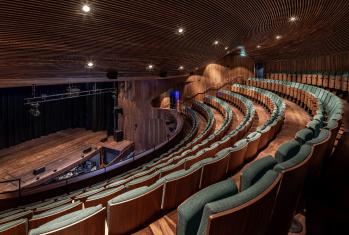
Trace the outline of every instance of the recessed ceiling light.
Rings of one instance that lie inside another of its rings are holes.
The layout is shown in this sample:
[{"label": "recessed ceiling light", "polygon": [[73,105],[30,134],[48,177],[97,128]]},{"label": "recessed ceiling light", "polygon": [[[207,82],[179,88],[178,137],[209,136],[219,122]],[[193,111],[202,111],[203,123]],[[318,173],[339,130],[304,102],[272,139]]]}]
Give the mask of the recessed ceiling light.
[{"label": "recessed ceiling light", "polygon": [[85,4],[84,6],[83,4],[82,10],[86,13],[90,12],[91,9],[89,5]]},{"label": "recessed ceiling light", "polygon": [[293,22],[297,21],[297,17],[295,16],[293,16],[289,18],[290,23],[291,22]]},{"label": "recessed ceiling light", "polygon": [[223,49],[228,50],[230,48],[227,46]]},{"label": "recessed ceiling light", "polygon": [[179,27],[177,31],[178,33],[179,34],[183,34],[184,32],[184,28],[180,27],[180,29]]},{"label": "recessed ceiling light", "polygon": [[217,40],[213,42],[213,45],[218,45],[219,43],[219,41]]},{"label": "recessed ceiling light", "polygon": [[280,35],[276,35],[275,39],[276,38],[278,40],[279,40],[283,37]]},{"label": "recessed ceiling light", "polygon": [[94,63],[92,61],[88,61],[90,62],[87,62],[87,67],[89,68],[93,68],[94,67]]},{"label": "recessed ceiling light", "polygon": [[178,70],[184,70],[184,66],[182,65],[178,67]]},{"label": "recessed ceiling light", "polygon": [[154,65],[153,64],[149,64],[147,67],[148,70],[153,70],[154,69]]},{"label": "recessed ceiling light", "polygon": [[257,45],[258,50],[260,47],[261,49],[261,45]]}]

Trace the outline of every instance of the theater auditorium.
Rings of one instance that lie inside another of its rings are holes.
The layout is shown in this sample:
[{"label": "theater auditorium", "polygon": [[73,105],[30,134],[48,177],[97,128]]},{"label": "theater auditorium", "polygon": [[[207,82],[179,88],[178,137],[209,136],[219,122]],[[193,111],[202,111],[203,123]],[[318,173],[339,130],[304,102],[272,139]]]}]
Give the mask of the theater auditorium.
[{"label": "theater auditorium", "polygon": [[326,235],[349,234],[349,1],[341,0],[114,0],[0,0],[0,235],[303,235]]}]

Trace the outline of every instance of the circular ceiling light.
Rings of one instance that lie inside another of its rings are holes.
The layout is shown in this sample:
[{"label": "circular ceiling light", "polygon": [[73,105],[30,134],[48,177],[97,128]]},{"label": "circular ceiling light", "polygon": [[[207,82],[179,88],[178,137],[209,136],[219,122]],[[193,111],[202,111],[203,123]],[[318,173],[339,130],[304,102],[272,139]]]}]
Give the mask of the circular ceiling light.
[{"label": "circular ceiling light", "polygon": [[82,10],[86,13],[90,12],[91,9],[89,5],[85,4],[84,6],[83,4]]},{"label": "circular ceiling light", "polygon": [[94,63],[92,61],[88,61],[90,62],[86,62],[88,63],[86,64],[88,68],[93,68],[94,67]]},{"label": "circular ceiling light", "polygon": [[261,45],[257,45],[258,50],[260,47],[261,49]]},{"label": "circular ceiling light", "polygon": [[229,48],[227,45],[224,49],[227,51]]},{"label": "circular ceiling light", "polygon": [[153,70],[154,69],[154,65],[153,64],[149,64],[147,67],[147,70]]},{"label": "circular ceiling light", "polygon": [[184,28],[181,27],[177,29],[177,33],[180,34],[184,34]]},{"label": "circular ceiling light", "polygon": [[290,22],[295,22],[299,19],[295,16],[291,16],[289,19]]},{"label": "circular ceiling light", "polygon": [[276,38],[278,40],[279,40],[283,37],[280,35],[276,35],[275,39]]},{"label": "circular ceiling light", "polygon": [[217,41],[216,39],[213,43],[213,45],[217,46],[219,43],[218,39]]},{"label": "circular ceiling light", "polygon": [[178,70],[184,70],[184,66],[182,65],[178,67]]}]

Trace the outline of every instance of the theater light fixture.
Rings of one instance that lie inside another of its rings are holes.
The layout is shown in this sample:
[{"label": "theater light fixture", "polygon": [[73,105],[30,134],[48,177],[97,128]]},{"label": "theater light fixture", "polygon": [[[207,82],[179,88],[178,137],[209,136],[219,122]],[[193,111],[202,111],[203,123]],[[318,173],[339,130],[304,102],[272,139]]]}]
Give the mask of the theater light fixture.
[{"label": "theater light fixture", "polygon": [[154,69],[154,65],[153,64],[149,64],[147,67],[147,70],[153,70]]},{"label": "theater light fixture", "polygon": [[290,22],[295,22],[299,19],[295,16],[291,16],[289,19]]},{"label": "theater light fixture", "polygon": [[88,62],[87,62],[86,66],[87,64],[87,68],[92,68],[96,65],[91,61],[90,61]]},{"label": "theater light fixture", "polygon": [[177,33],[181,35],[182,34],[184,34],[184,28],[181,27],[177,29]]},{"label": "theater light fixture", "polygon": [[82,6],[82,10],[86,13],[90,12],[91,9],[89,5],[86,4]]}]

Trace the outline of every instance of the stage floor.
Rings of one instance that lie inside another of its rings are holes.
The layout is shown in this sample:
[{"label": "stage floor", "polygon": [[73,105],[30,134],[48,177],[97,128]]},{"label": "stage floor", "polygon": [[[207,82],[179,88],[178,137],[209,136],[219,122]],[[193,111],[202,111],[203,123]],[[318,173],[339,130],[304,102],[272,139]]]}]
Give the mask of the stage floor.
[{"label": "stage floor", "polygon": [[[107,136],[105,131],[96,132],[88,131],[84,129],[69,129],[28,141],[12,147],[0,150],[0,181],[11,180],[20,178],[22,187],[38,185],[65,172],[81,162],[83,150],[89,147],[95,148],[99,148],[103,146],[107,146],[120,151],[128,147],[132,142],[126,140],[119,142],[115,142],[111,137],[104,143],[99,141]],[[10,191],[18,189],[18,182],[12,182],[10,183],[0,183],[0,192]],[[33,174],[33,170],[42,166],[46,167],[45,172],[36,176]]]}]

